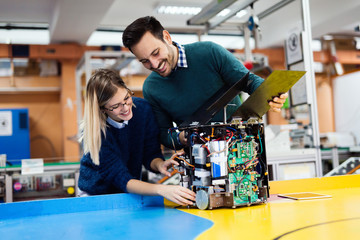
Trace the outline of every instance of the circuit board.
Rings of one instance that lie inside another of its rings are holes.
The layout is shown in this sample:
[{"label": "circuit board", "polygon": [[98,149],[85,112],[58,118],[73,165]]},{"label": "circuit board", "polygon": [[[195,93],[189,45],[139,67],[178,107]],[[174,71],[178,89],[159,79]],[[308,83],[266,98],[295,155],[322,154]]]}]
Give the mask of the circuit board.
[{"label": "circuit board", "polygon": [[237,139],[234,145],[230,147],[229,155],[228,159],[229,173],[229,183],[233,189],[234,201],[234,205],[238,206],[242,205],[246,205],[250,202],[256,202],[258,199],[258,194],[256,194],[258,187],[257,180],[261,176],[256,171],[252,171],[248,170],[252,165],[256,165],[258,161],[256,157],[257,153],[256,148],[257,144],[254,139],[254,136],[247,136],[246,139]]}]

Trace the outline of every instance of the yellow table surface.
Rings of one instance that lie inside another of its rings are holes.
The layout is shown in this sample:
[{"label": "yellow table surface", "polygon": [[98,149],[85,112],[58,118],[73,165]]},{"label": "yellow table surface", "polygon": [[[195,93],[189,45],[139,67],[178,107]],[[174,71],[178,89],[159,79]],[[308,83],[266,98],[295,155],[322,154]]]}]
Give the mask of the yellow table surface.
[{"label": "yellow table surface", "polygon": [[[349,175],[342,176],[270,182],[270,192],[271,196],[267,204],[257,205],[246,207],[240,207],[235,209],[223,208],[211,210],[202,210],[191,208],[178,208],[182,211],[211,220],[215,223],[211,228],[199,235],[196,239],[222,239],[226,240],[233,239],[324,239],[328,240],[335,239],[360,239],[360,175]],[[280,193],[293,193],[296,192],[312,192],[331,195],[331,198],[307,200],[294,200],[276,197]]]}]

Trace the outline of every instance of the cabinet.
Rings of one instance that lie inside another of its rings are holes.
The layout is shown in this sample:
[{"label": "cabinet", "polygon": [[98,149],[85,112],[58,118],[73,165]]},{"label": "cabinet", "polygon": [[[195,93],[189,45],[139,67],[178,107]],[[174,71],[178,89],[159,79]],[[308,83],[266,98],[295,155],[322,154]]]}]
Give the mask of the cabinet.
[{"label": "cabinet", "polygon": [[52,45],[31,45],[29,49],[29,53],[32,58],[53,59],[80,59],[83,53],[83,50],[81,46],[75,44],[65,45],[58,45],[54,44]]},{"label": "cabinet", "polygon": [[[44,162],[65,161],[79,161],[78,143],[73,140],[77,133],[76,114],[77,110],[75,88],[75,72],[77,63],[85,50],[97,49],[99,47],[85,47],[80,45],[74,44],[34,45],[17,45],[15,46],[26,50],[27,55],[19,57],[13,52],[14,45],[0,44],[0,59],[10,61],[11,72],[0,78],[0,108],[27,108],[29,111],[29,118],[31,158],[44,158]],[[58,69],[58,74],[54,76],[40,76],[38,65],[45,61],[56,62]],[[17,61],[24,63],[29,63],[36,68],[30,70],[31,74],[27,71],[15,66]]]}]

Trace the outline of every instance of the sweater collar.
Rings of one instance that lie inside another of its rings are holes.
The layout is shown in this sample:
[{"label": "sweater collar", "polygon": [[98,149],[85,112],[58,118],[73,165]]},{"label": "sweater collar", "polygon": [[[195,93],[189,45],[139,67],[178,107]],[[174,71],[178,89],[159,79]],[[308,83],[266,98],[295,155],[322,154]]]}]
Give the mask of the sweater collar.
[{"label": "sweater collar", "polygon": [[114,120],[109,117],[108,117],[106,121],[112,126],[116,128],[121,129],[125,127],[125,125],[128,125],[128,121],[118,122]]},{"label": "sweater collar", "polygon": [[173,45],[177,47],[179,51],[179,54],[177,64],[175,69],[179,67],[185,68],[189,67],[188,66],[186,58],[185,50],[184,46],[181,45],[173,41]]}]

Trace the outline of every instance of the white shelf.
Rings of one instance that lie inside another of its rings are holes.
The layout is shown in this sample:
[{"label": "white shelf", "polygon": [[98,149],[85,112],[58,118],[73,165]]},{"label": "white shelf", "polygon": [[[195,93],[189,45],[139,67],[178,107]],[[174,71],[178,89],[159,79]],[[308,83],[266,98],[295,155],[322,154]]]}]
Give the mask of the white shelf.
[{"label": "white shelf", "polygon": [[42,92],[46,93],[51,92],[60,92],[61,87],[2,87],[4,88],[0,88],[0,93],[37,93]]}]

